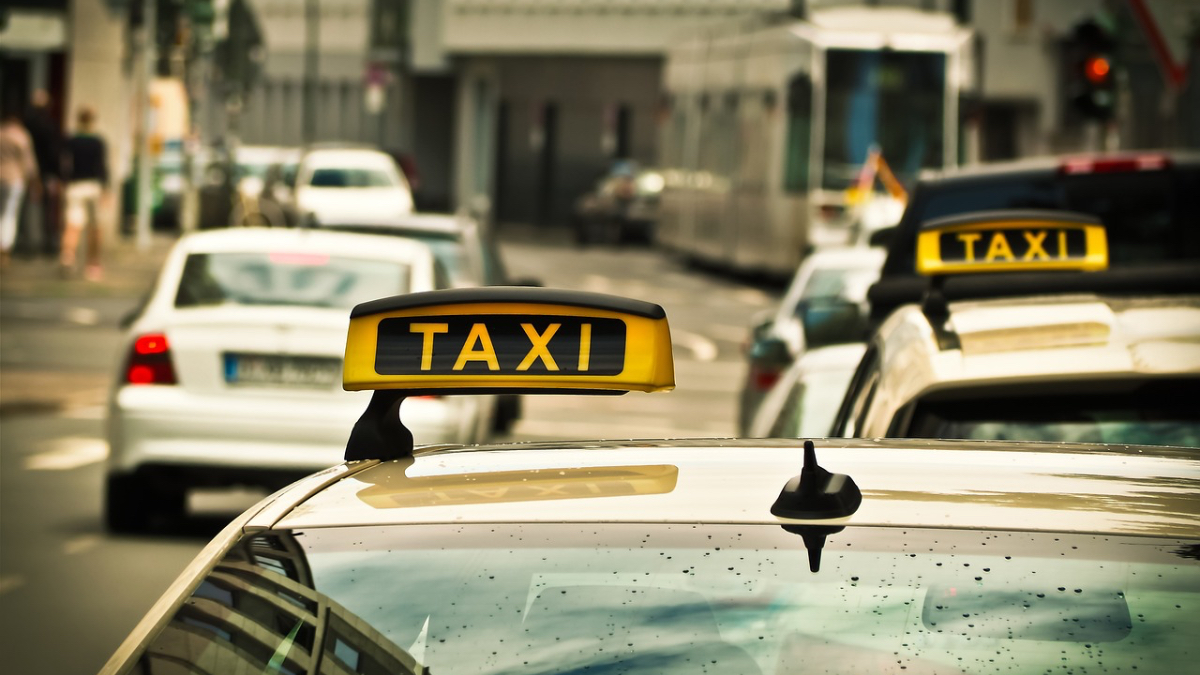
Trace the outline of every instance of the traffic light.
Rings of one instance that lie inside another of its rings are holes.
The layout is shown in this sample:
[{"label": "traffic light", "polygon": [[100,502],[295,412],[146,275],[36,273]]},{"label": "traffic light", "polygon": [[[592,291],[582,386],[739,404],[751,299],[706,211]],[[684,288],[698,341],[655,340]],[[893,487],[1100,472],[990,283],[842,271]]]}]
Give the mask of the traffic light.
[{"label": "traffic light", "polygon": [[1086,119],[1106,121],[1113,117],[1116,103],[1116,89],[1114,59],[1116,41],[1106,28],[1093,19],[1088,19],[1076,25],[1066,43],[1067,89],[1068,98],[1074,110]]},{"label": "traffic light", "polygon": [[231,0],[228,7],[226,36],[216,44],[215,60],[228,94],[244,94],[256,84],[262,73],[264,57],[264,44],[262,32],[255,11],[247,0]]}]

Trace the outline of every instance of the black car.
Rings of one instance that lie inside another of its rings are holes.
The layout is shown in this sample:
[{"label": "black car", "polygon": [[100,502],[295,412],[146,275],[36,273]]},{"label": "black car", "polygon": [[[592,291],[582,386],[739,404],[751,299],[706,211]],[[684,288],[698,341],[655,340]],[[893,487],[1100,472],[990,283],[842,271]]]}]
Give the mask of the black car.
[{"label": "black car", "polygon": [[1194,289],[1200,280],[1200,153],[1176,151],[1068,156],[992,164],[934,174],[920,180],[898,225],[877,235],[873,243],[887,245],[888,253],[879,282],[869,291],[872,323],[876,325],[901,304],[921,301],[930,281],[916,272],[918,234],[930,223],[974,212],[1027,210],[1033,212],[1068,211],[1100,219],[1108,235],[1109,269],[1098,276],[1058,275],[1050,283],[1063,288],[1046,287],[1045,272],[1007,275],[1002,285],[986,275],[951,280],[946,289],[947,298],[1005,295],[1024,287],[1071,292],[1073,284],[1086,283],[1091,291],[1168,292],[1174,289]]}]

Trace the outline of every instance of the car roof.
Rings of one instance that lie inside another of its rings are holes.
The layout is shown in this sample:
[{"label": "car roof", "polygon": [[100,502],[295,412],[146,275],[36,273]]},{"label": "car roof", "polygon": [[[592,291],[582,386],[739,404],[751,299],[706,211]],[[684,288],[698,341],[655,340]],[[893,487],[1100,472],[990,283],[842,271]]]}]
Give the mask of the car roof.
[{"label": "car roof", "polygon": [[790,367],[807,372],[849,368],[853,368],[860,360],[866,349],[866,343],[850,343],[824,346],[806,350]]},{"label": "car roof", "polygon": [[1167,158],[1171,166],[1200,166],[1200,152],[1185,150],[1146,150],[1133,151],[1081,153],[1035,157],[923,171],[919,179],[921,184],[934,186],[962,181],[1000,177],[1011,174],[1056,172],[1071,163],[1134,160],[1140,157],[1155,156]]},{"label": "car roof", "polygon": [[468,218],[455,214],[429,213],[396,214],[378,218],[360,218],[327,220],[319,222],[319,227],[342,228],[364,228],[356,231],[363,231],[367,228],[377,227],[383,230],[401,230],[417,233],[460,235],[472,228],[474,223]]},{"label": "car roof", "polygon": [[805,259],[813,267],[824,269],[834,268],[849,269],[880,267],[886,257],[886,250],[878,247],[858,247],[842,247],[818,248]]},{"label": "car roof", "polygon": [[391,156],[381,151],[367,148],[322,148],[320,149],[310,149],[304,154],[303,163],[310,166],[335,166],[340,167],[355,166],[372,167],[376,166],[395,167],[395,163]]},{"label": "car roof", "polygon": [[[537,443],[419,450],[415,457],[379,463],[373,460],[347,464],[281,495],[249,521],[248,528],[292,529],[402,524],[531,523],[722,523],[773,524],[801,522],[772,516],[770,508],[786,483],[802,469],[801,441],[794,439],[712,439],[664,441],[599,441],[587,443]],[[1194,452],[1175,448],[1081,445],[1038,443],[837,439],[816,441],[819,462],[829,471],[850,475],[864,494],[861,508],[847,519],[815,522],[842,525],[984,529],[1198,537],[1200,532],[1200,460]]]},{"label": "car roof", "polygon": [[956,342],[951,348],[942,348],[938,332],[919,306],[906,304],[880,325],[875,341],[879,345],[882,377],[866,427],[871,430],[891,419],[895,411],[929,391],[1042,381],[1065,382],[1098,378],[1200,374],[1200,296],[1150,296],[1127,298],[1075,295],[950,303],[946,331]]},{"label": "car roof", "polygon": [[228,228],[194,233],[182,238],[179,245],[186,253],[259,251],[268,252],[283,248],[297,252],[319,252],[328,254],[363,258],[432,258],[432,252],[428,246],[418,241],[391,236],[309,229],[261,228]]}]

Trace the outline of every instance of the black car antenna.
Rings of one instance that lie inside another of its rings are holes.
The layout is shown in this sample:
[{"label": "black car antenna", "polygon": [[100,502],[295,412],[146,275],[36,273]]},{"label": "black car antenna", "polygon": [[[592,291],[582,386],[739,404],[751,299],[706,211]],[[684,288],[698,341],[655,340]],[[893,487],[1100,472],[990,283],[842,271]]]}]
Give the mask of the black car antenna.
[{"label": "black car antenna", "polygon": [[[848,517],[857,511],[862,501],[861,492],[851,477],[845,474],[834,474],[819,466],[817,462],[814,443],[807,439],[804,443],[804,464],[801,474],[789,480],[772,506],[771,513],[782,518],[810,520],[827,520]],[[810,572],[819,572],[821,552],[827,536],[841,531],[844,526],[801,524],[783,524],[783,528],[788,532],[801,535],[808,552]]]}]

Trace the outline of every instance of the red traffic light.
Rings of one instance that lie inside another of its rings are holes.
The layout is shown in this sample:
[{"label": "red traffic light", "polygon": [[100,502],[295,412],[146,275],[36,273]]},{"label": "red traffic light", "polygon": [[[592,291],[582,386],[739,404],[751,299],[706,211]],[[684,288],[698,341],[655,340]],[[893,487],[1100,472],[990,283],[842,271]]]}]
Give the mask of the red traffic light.
[{"label": "red traffic light", "polygon": [[1096,85],[1102,85],[1107,83],[1111,73],[1111,65],[1108,60],[1102,56],[1091,56],[1086,59],[1084,63],[1084,74],[1088,81]]}]

